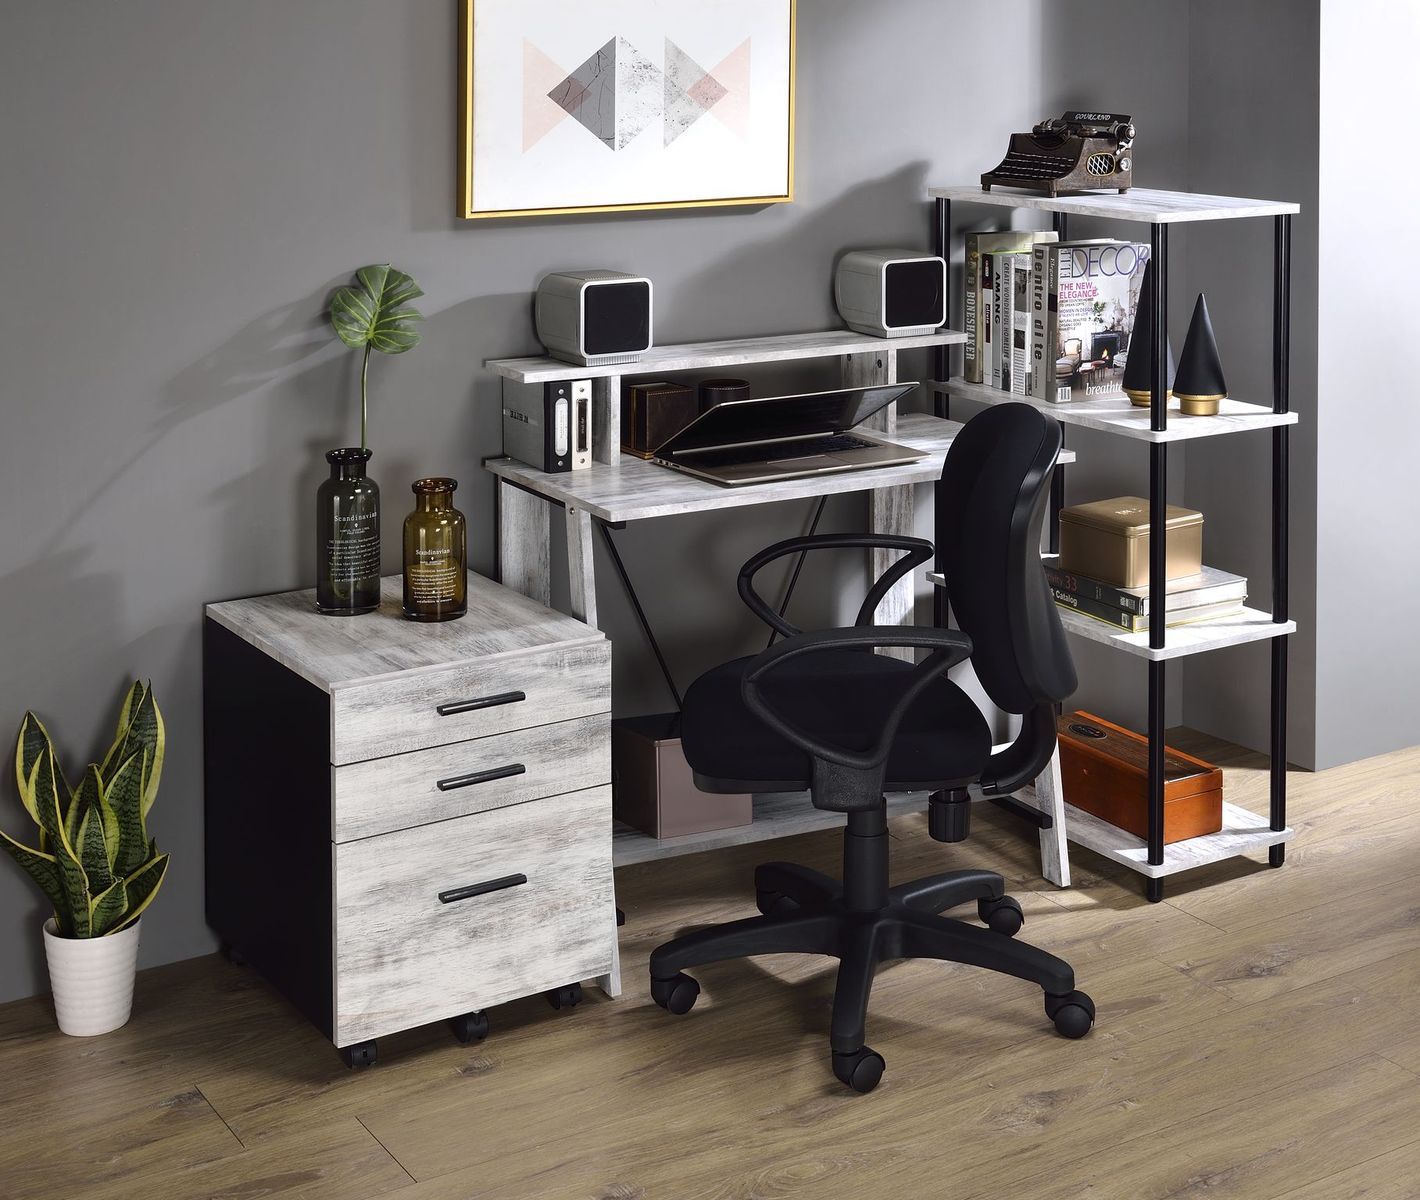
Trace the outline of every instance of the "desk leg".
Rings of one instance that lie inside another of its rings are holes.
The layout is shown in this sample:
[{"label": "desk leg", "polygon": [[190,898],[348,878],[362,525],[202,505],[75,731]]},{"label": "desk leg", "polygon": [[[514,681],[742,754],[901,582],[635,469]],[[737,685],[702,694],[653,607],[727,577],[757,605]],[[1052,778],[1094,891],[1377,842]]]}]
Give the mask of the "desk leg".
[{"label": "desk leg", "polygon": [[[870,525],[872,533],[912,536],[914,532],[914,511],[915,489],[914,484],[877,489],[869,493],[869,513]],[[877,624],[907,626],[914,625],[915,581],[910,573],[890,590],[879,605],[875,619]],[[899,552],[875,549],[870,552],[870,568],[873,580],[879,578],[900,556]],[[909,649],[895,649],[882,652],[908,661],[915,661],[915,654]]]},{"label": "desk leg", "polygon": [[1046,767],[1035,781],[1037,807],[1053,819],[1052,827],[1040,830],[1041,869],[1043,877],[1062,888],[1070,886],[1070,879],[1066,825],[1058,747]]},{"label": "desk leg", "polygon": [[544,605],[549,605],[551,596],[550,547],[551,530],[549,505],[541,498],[500,479],[498,487],[498,510],[499,526],[498,549],[500,583]]},{"label": "desk leg", "polygon": [[598,626],[594,571],[591,516],[586,511],[567,506],[565,510],[569,592],[571,615],[594,627]]},{"label": "desk leg", "polygon": [[[597,616],[591,516],[587,512],[569,506],[565,509],[570,609],[572,615],[592,626],[597,627]],[[611,971],[596,978],[596,984],[610,999],[621,995],[621,975],[616,908],[614,902],[607,915],[612,950]],[[612,831],[608,829],[607,835],[609,844]]]}]

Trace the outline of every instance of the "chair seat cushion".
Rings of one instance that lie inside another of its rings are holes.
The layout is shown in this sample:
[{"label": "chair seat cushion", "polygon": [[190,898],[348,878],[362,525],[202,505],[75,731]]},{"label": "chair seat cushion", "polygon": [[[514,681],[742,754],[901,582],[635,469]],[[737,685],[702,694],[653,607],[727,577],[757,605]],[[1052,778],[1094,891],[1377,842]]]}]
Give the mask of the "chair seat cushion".
[{"label": "chair seat cushion", "polygon": [[[713,669],[696,680],[685,697],[681,747],[701,786],[714,785],[713,790],[742,791],[802,790],[810,785],[812,770],[809,757],[769,728],[744,704],[740,681],[752,658],[740,658]],[[877,741],[886,715],[906,688],[914,665],[898,659],[851,649],[809,654],[761,680],[761,691],[772,708],[808,734],[848,750],[864,751]],[[991,734],[985,719],[971,699],[947,678],[939,678],[916,699],[902,721],[888,763],[885,790],[921,790],[963,785],[978,778],[991,753]]]}]

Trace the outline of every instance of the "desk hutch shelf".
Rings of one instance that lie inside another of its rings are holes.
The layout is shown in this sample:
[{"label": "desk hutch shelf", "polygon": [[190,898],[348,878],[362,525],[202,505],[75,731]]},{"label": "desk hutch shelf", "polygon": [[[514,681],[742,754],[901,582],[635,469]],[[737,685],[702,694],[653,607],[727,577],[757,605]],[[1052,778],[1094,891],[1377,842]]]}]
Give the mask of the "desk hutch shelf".
[{"label": "desk hutch shelf", "polygon": [[[1149,408],[1135,408],[1125,398],[1057,404],[1035,401],[950,377],[950,359],[944,351],[937,352],[938,415],[947,416],[952,398],[982,404],[1030,402],[1062,423],[1148,443],[1150,456],[1150,609],[1165,612],[1164,515],[1166,506],[1167,446],[1180,441],[1254,431],[1269,430],[1272,444],[1272,612],[1251,609],[1212,621],[1131,635],[1067,610],[1060,613],[1067,632],[1147,659],[1149,675],[1148,724],[1149,749],[1148,838],[1140,839],[1066,804],[1067,837],[1145,876],[1148,899],[1161,900],[1165,876],[1266,847],[1271,865],[1283,865],[1286,841],[1295,833],[1286,823],[1286,708],[1288,637],[1297,627],[1288,616],[1288,529],[1290,430],[1298,418],[1289,408],[1290,221],[1300,208],[1294,203],[1150,190],[1051,198],[969,184],[928,189],[935,204],[936,253],[949,253],[952,203],[1046,211],[1062,241],[1067,238],[1067,217],[1074,215],[1150,224],[1155,312],[1162,314],[1156,328],[1155,374]],[[1273,392],[1271,405],[1229,400],[1214,417],[1188,417],[1166,404],[1164,375],[1167,328],[1168,231],[1171,224],[1271,216],[1274,230]],[[1271,640],[1270,743],[1270,805],[1265,817],[1226,803],[1220,833],[1163,845],[1165,663],[1182,657],[1257,640]],[[1058,514],[1063,502],[1063,473],[1057,470],[1053,492],[1051,550],[1058,548]]]}]

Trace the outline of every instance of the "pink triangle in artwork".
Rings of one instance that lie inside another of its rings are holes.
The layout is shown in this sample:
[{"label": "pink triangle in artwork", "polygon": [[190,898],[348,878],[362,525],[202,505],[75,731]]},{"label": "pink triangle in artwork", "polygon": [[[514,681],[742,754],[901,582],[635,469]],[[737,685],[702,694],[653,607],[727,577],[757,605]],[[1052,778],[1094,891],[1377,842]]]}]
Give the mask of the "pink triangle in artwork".
[{"label": "pink triangle in artwork", "polygon": [[550,98],[547,94],[563,80],[567,72],[530,41],[523,39],[523,153],[527,152],[570,114]]},{"label": "pink triangle in artwork", "polygon": [[750,132],[751,110],[750,75],[751,59],[751,39],[747,38],[708,73],[707,78],[724,89],[723,95],[704,106],[741,139],[747,139]]}]

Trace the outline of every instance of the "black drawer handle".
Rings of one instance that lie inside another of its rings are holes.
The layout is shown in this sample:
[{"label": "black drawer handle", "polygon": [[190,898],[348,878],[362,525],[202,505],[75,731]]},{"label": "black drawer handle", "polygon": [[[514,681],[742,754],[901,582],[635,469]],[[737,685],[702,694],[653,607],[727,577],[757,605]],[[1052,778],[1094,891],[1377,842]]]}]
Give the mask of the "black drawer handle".
[{"label": "black drawer handle", "polygon": [[447,904],[528,883],[526,874],[519,873],[438,893],[438,899],[443,903]]},{"label": "black drawer handle", "polygon": [[523,691],[519,690],[471,700],[441,704],[436,707],[436,712],[441,716],[455,715],[472,711],[523,701],[527,698]]},{"label": "black drawer handle", "polygon": [[441,791],[448,791],[495,780],[524,774],[527,770],[521,762],[508,765],[436,781],[437,788]]}]

